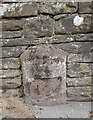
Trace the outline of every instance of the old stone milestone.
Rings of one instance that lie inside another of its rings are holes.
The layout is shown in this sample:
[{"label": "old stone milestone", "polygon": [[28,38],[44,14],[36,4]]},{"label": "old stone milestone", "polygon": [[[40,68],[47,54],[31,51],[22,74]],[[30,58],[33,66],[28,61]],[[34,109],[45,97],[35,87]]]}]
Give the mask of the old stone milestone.
[{"label": "old stone milestone", "polygon": [[42,46],[31,47],[26,50],[21,56],[22,64],[23,78],[23,82],[25,98],[30,100],[31,103],[36,104],[42,105],[57,104],[66,102],[66,59],[67,53],[63,51],[62,50],[52,46],[53,45],[40,45]]},{"label": "old stone milestone", "polygon": [[92,18],[93,6],[91,2],[75,2],[72,0],[72,2],[68,1],[69,2],[59,2],[59,0],[56,2],[53,1],[49,2],[50,0],[46,2],[38,2],[38,0],[3,0],[4,2],[0,7],[0,30],[1,28],[0,37],[0,50],[3,52],[0,52],[0,88],[2,88],[1,92],[5,98],[14,97],[20,97],[20,96],[24,99],[29,103],[37,105],[49,105],[60,104],[71,101],[80,102],[89,102],[93,100],[91,88],[93,86],[92,82],[93,76],[93,30],[92,28],[93,22]]}]

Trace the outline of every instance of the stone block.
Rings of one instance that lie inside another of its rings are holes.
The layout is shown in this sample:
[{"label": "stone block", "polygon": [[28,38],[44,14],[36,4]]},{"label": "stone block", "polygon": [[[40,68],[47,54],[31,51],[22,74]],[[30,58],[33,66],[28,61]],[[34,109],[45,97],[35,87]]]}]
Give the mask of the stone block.
[{"label": "stone block", "polygon": [[19,57],[23,52],[26,48],[27,47],[23,46],[25,47],[19,46],[15,47],[3,47],[2,50],[2,58],[16,57]]},{"label": "stone block", "polygon": [[30,101],[30,103],[40,105],[48,105],[61,104],[66,102],[66,98],[65,89],[66,91],[64,83],[61,81],[64,81],[60,78],[54,78],[52,79],[43,79],[45,80],[39,79],[34,79],[36,80],[30,83],[25,84],[24,87],[24,91],[25,97],[27,96]]},{"label": "stone block", "polygon": [[21,86],[21,75],[20,77],[10,78],[6,79],[2,79],[2,89],[13,89],[17,88]]},{"label": "stone block", "polygon": [[18,89],[3,89],[2,92],[2,98],[9,98],[20,97],[21,95],[19,87]]},{"label": "stone block", "polygon": [[93,9],[92,6],[93,8],[92,4],[93,6],[92,2],[80,2],[79,5],[79,13],[92,13]]},{"label": "stone block", "polygon": [[14,20],[16,19],[9,20],[3,19],[2,24],[2,30],[5,31],[12,31],[13,29],[13,31],[17,30],[21,30],[22,29],[22,25],[21,20]]},{"label": "stone block", "polygon": [[82,102],[89,101],[93,100],[92,96],[91,98],[92,94],[91,87],[69,87],[67,90],[68,100],[71,101],[77,101],[81,102],[82,100]]},{"label": "stone block", "polygon": [[93,33],[90,33],[86,34],[79,34],[75,35],[75,40],[79,42],[79,41],[84,42],[92,42],[93,40]]},{"label": "stone block", "polygon": [[16,17],[29,16],[34,16],[38,14],[38,8],[37,3],[33,2],[28,2],[30,3],[15,3],[7,4],[3,4],[2,12],[2,16],[5,17]]},{"label": "stone block", "polygon": [[[66,101],[66,65],[66,59],[67,53],[63,51],[62,50],[52,46],[53,45],[39,45],[35,47],[31,47],[27,49],[21,56],[22,64],[23,80],[23,84],[24,88],[25,96],[28,96],[30,100],[33,104],[40,104],[44,105],[46,104],[50,105],[52,101],[54,104],[59,103],[61,103]],[[60,96],[60,98],[57,98],[57,96]],[[56,103],[56,99],[58,100]],[[54,99],[55,102],[53,102]]]},{"label": "stone block", "polygon": [[77,62],[78,63],[83,62],[81,63],[85,62],[83,63],[87,62],[85,63],[89,62],[93,62],[93,58],[92,60],[93,56],[93,54],[92,53],[88,53],[74,54],[72,53],[68,55],[68,59],[67,62],[72,62],[73,63]]},{"label": "stone block", "polygon": [[71,14],[73,15],[63,15],[60,19],[55,22],[55,34],[63,34],[67,33],[65,34],[80,33],[84,33],[93,32],[93,30],[91,26],[92,22],[91,24],[92,15],[90,14],[79,14],[81,15],[75,14]]},{"label": "stone block", "polygon": [[93,42],[71,42],[73,43],[68,43],[56,44],[57,47],[69,53],[72,53],[76,54],[87,53],[85,54],[90,53],[93,51]]},{"label": "stone block", "polygon": [[24,21],[23,24],[24,22],[23,29],[23,33],[26,38],[29,37],[27,38],[32,37],[43,37],[47,36],[48,37],[53,35],[53,29],[54,31],[53,27],[53,23],[54,23],[53,19],[48,16],[41,16],[43,15],[37,17],[27,18],[26,20],[22,20]]},{"label": "stone block", "polygon": [[44,2],[45,3],[42,2],[40,3],[39,4],[39,12],[43,14],[53,14],[53,15],[67,13],[75,13],[76,12],[78,8],[78,4],[76,3],[68,2],[64,3],[66,2],[59,2],[61,3],[56,2],[58,3],[54,2],[48,2],[50,3],[46,2],[48,3]]},{"label": "stone block", "polygon": [[3,30],[2,35],[0,38],[4,39],[8,39],[9,37],[9,39],[14,38],[18,38],[22,37],[22,32],[20,31],[4,31]]},{"label": "stone block", "polygon": [[19,58],[3,58],[5,59],[0,59],[1,63],[0,61],[0,68],[3,69],[18,69],[20,66],[21,65],[20,60]]},{"label": "stone block", "polygon": [[80,87],[91,86],[92,84],[92,77],[84,77],[80,78],[67,78],[67,86],[70,87]]},{"label": "stone block", "polygon": [[3,79],[10,78],[19,77],[21,75],[21,71],[19,70],[0,70],[0,77],[1,79],[5,78]]},{"label": "stone block", "polygon": [[48,44],[56,43],[62,43],[71,42],[75,41],[75,37],[72,35],[58,35],[56,37],[56,35],[51,37],[37,38],[19,38],[15,39],[17,38],[13,39],[7,39],[9,40],[5,39],[0,40],[0,45],[4,46],[5,48],[5,46],[8,47],[13,46],[11,47],[15,46],[19,46],[30,45],[45,44],[46,44],[50,43]]},{"label": "stone block", "polygon": [[82,77],[86,76],[84,77],[88,76],[87,77],[92,75],[92,73],[93,63],[68,63],[67,68],[67,76],[72,77],[79,77],[77,78]]}]

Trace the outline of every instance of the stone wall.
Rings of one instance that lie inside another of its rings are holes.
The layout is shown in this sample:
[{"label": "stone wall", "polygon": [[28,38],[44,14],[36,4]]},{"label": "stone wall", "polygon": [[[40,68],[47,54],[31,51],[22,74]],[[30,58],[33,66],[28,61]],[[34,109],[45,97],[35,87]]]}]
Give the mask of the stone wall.
[{"label": "stone wall", "polygon": [[[2,62],[1,66],[2,68],[0,74],[0,79],[2,79],[3,96],[7,97],[14,96],[20,96],[18,97],[24,96],[24,90],[23,79],[22,62],[20,57],[24,52],[30,48],[37,47],[37,46],[41,47],[43,45],[47,46],[48,45],[52,45],[52,47],[56,48],[65,52],[66,56],[66,71],[65,68],[66,74],[66,79],[65,83],[66,87],[66,93],[67,101],[91,101],[91,91],[92,81],[93,71],[92,73],[93,67],[93,41],[92,34],[93,30],[92,25],[92,3],[87,2],[83,2],[77,3],[79,2],[54,3],[33,2],[19,3],[13,3],[4,2],[0,8],[2,12],[0,10],[0,14],[2,18],[0,22],[0,24],[2,20],[2,36],[0,36],[0,44],[2,47],[2,58],[0,58]],[[52,82],[56,84],[58,83],[56,82]],[[52,88],[52,84],[51,82],[51,86]],[[52,78],[50,79],[53,79],[53,75]]]}]

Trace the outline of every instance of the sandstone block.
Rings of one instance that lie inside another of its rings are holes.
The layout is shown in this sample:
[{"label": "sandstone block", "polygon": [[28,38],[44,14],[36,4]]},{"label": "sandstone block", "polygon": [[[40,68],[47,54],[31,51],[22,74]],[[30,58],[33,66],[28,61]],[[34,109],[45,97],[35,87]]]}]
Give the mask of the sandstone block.
[{"label": "sandstone block", "polygon": [[80,78],[67,78],[67,86],[70,87],[80,87],[91,86],[92,81],[92,77],[84,77]]},{"label": "sandstone block", "polygon": [[24,91],[25,97],[27,96],[30,101],[30,103],[40,105],[48,105],[61,104],[65,102],[66,102],[66,98],[65,89],[64,83],[63,83],[61,78],[56,78],[52,79],[43,79],[45,80],[38,79],[34,80],[36,81],[31,82],[31,84],[29,83],[25,84],[24,87]]},{"label": "sandstone block", "polygon": [[79,14],[75,14],[71,15],[66,15],[64,16],[60,19],[55,22],[55,34],[63,34],[68,33],[66,34],[79,33],[84,33],[93,32],[91,25],[92,24],[91,21],[92,17],[91,14],[83,14],[77,15]]},{"label": "sandstone block", "polygon": [[53,23],[54,23],[53,19],[52,19],[48,16],[41,16],[43,15],[40,16],[31,18],[27,18],[24,23],[23,28],[23,33],[25,37],[42,37],[47,36],[47,37],[52,35],[53,33]]},{"label": "sandstone block", "polygon": [[81,102],[82,100],[82,102],[86,101],[90,101],[93,100],[91,96],[92,96],[91,89],[91,87],[70,87],[67,89],[68,99],[70,101],[77,101]]},{"label": "sandstone block", "polygon": [[21,86],[21,77],[16,77],[14,78],[2,79],[2,88],[5,89],[13,89],[17,88]]},{"label": "sandstone block", "polygon": [[20,97],[21,93],[20,95],[20,89],[19,88],[17,89],[3,89],[2,94],[2,98],[7,98]]},{"label": "sandstone block", "polygon": [[2,22],[2,30],[5,31],[19,30],[22,29],[22,25],[21,20],[13,20],[15,19],[9,20],[5,20],[5,18]]},{"label": "sandstone block", "polygon": [[19,57],[23,52],[26,48],[27,47],[23,46],[25,47],[19,46],[15,47],[3,47],[2,50],[2,58],[16,57]]},{"label": "sandstone block", "polygon": [[58,3],[53,2],[45,3],[41,2],[40,4],[39,2],[39,11],[40,13],[53,14],[53,15],[58,14],[68,13],[72,13],[76,12],[78,7],[77,3],[72,3],[70,2],[66,3],[68,2],[64,3],[60,2],[61,3],[56,2]]},{"label": "sandstone block", "polygon": [[93,61],[92,57],[93,59],[93,54],[92,53],[88,53],[74,54],[72,53],[68,55],[68,62],[73,62],[71,63],[75,62],[73,63],[78,62],[78,63],[81,62],[87,62],[85,63],[89,62],[93,62]]},{"label": "sandstone block", "polygon": [[[65,73],[65,71],[66,67],[65,69],[66,57],[67,53],[58,48],[51,46],[53,45],[48,46],[50,45],[44,45],[46,46],[41,45],[39,46],[38,44],[38,46],[30,48],[24,52],[21,56],[22,63],[23,65],[23,69],[27,69],[27,73],[28,71],[32,72],[30,74],[28,73],[30,76],[28,77],[33,78],[52,78],[64,76],[65,75],[61,75]],[[24,73],[24,70],[23,71]]]},{"label": "sandstone block", "polygon": [[79,5],[79,13],[92,13],[92,4],[93,6],[92,2],[80,2]]},{"label": "sandstone block", "polygon": [[47,44],[50,43],[48,44],[57,43],[63,43],[75,41],[75,37],[72,35],[59,35],[50,37],[38,38],[19,38],[15,39],[17,38],[13,39],[7,39],[9,40],[5,39],[0,40],[0,45],[4,46],[5,48],[5,46],[8,47],[13,46],[11,47],[16,46],[33,45],[41,44],[45,43],[43,44]]},{"label": "sandstone block", "polygon": [[1,38],[4,39],[10,38],[8,39],[13,38],[17,38],[22,37],[22,35],[21,31],[3,31],[2,34]]},{"label": "sandstone block", "polygon": [[91,63],[69,63],[68,66],[67,71],[67,75],[70,77],[82,77],[87,76],[87,77],[92,75],[92,70],[93,64]]},{"label": "sandstone block", "polygon": [[76,41],[80,42],[78,41],[86,42],[90,42],[88,41],[92,42],[93,40],[93,34],[91,33],[87,33],[89,34],[79,34],[75,35],[75,36]]},{"label": "sandstone block", "polygon": [[83,53],[87,53],[85,54],[92,52],[93,46],[93,42],[74,42],[72,43],[67,43],[57,44],[56,46],[61,49],[69,53],[79,54]]},{"label": "sandstone block", "polygon": [[5,78],[3,79],[8,78],[12,78],[20,76],[21,74],[20,70],[0,70],[0,77],[1,79]]},{"label": "sandstone block", "polygon": [[20,60],[19,58],[5,58],[0,60],[1,61],[0,64],[0,68],[3,69],[18,69],[20,66],[21,65]]},{"label": "sandstone block", "polygon": [[[62,50],[52,46],[53,45],[39,45],[35,47],[31,47],[27,50],[21,55],[22,65],[23,79],[23,83],[25,95],[25,97],[27,96],[30,101],[31,102],[35,104],[40,104],[45,105],[45,103],[49,105],[50,105],[52,101],[55,105],[57,103],[61,103],[66,101],[66,65],[66,59],[67,53],[63,51]],[[59,98],[56,97],[59,96]],[[55,101],[54,103],[53,100]]]},{"label": "sandstone block", "polygon": [[38,14],[38,7],[36,3],[34,2],[30,2],[28,3],[15,3],[7,4],[3,4],[2,15],[4,17],[15,17],[28,16],[33,16]]}]

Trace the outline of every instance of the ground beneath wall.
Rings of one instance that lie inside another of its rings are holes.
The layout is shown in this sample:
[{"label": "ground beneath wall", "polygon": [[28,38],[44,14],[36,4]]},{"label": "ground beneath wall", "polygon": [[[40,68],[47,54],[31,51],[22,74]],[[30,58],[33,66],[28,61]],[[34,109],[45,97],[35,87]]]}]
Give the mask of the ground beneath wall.
[{"label": "ground beneath wall", "polygon": [[58,105],[46,107],[47,106],[40,106],[42,107],[35,106],[33,107],[34,113],[37,118],[90,118],[91,104],[92,103],[86,102],[69,102],[68,104]]},{"label": "ground beneath wall", "polygon": [[4,119],[5,118],[92,118],[90,113],[92,112],[91,107],[92,103],[88,102],[70,102],[66,104],[51,106],[39,106],[35,105],[29,106],[29,105],[25,103],[23,99],[15,98],[10,98],[8,99],[3,99],[3,101],[0,101],[0,119],[1,117],[1,113]]}]

